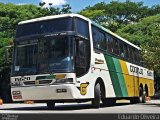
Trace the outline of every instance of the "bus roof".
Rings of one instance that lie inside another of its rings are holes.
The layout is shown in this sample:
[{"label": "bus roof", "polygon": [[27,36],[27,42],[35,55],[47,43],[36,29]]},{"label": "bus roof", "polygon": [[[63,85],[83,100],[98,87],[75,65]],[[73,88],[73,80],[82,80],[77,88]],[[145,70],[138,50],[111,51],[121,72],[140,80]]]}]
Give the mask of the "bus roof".
[{"label": "bus roof", "polygon": [[91,20],[81,15],[77,14],[70,13],[72,14],[67,14],[57,15],[47,16],[33,19],[22,21],[18,23],[19,25],[22,24],[30,23],[35,22],[49,20],[58,18],[71,17],[78,17],[88,21],[89,21]]},{"label": "bus roof", "polygon": [[108,33],[121,40],[130,45],[139,50],[141,50],[140,47],[137,46],[123,38],[109,30],[99,25],[91,20],[90,19],[78,14],[76,14],[70,13],[72,14],[67,14],[57,15],[42,17],[33,19],[24,21],[18,23],[18,25],[29,23],[41,21],[49,20],[58,18],[71,17],[78,17],[90,22],[91,22],[91,24],[99,28]]}]

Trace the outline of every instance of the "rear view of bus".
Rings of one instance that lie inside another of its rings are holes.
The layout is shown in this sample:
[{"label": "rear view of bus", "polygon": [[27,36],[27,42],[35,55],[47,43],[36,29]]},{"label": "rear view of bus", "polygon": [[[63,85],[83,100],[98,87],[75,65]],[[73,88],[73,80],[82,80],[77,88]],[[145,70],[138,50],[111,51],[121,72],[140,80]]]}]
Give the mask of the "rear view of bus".
[{"label": "rear view of bus", "polygon": [[44,17],[20,22],[18,25],[14,40],[14,45],[13,64],[11,76],[11,92],[13,101],[26,101],[31,100],[37,102],[43,102],[47,103],[47,107],[52,110],[55,106],[55,103],[60,102],[79,102],[92,101],[92,106],[99,109],[101,101],[106,105],[113,103],[120,99],[127,99],[134,103],[141,102],[145,102],[146,97],[154,95],[154,88],[153,71],[147,69],[141,66],[140,57],[138,53],[140,52],[140,48],[134,45],[108,30],[86,18],[80,15],[74,14],[68,14],[64,15],[60,15]]}]

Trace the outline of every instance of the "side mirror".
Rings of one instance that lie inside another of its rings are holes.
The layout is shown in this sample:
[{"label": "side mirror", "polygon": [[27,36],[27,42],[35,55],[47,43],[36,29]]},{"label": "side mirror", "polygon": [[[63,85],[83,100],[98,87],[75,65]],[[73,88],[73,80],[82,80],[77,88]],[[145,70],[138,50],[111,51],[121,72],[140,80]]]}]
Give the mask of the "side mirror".
[{"label": "side mirror", "polygon": [[5,53],[5,60],[6,62],[9,61],[9,51],[7,47],[6,46]]},{"label": "side mirror", "polygon": [[9,62],[12,56],[11,57],[12,51],[12,47],[14,46],[6,46],[5,49],[5,61],[8,62]]}]

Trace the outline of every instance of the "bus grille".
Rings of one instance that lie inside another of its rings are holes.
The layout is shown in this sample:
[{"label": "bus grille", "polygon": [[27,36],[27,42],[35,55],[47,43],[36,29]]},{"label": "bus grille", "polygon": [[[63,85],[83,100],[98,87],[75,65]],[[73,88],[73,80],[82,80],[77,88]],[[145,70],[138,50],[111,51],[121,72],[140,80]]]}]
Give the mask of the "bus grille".
[{"label": "bus grille", "polygon": [[39,80],[38,84],[35,83],[37,82],[33,81],[26,81],[25,80],[24,85],[37,85],[49,84],[53,81],[51,80]]}]

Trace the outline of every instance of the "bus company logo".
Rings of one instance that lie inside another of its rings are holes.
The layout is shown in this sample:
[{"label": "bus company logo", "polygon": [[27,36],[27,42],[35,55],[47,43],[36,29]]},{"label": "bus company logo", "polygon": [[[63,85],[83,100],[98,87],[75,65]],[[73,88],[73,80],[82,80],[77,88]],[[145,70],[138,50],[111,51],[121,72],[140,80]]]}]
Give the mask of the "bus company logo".
[{"label": "bus company logo", "polygon": [[26,77],[22,76],[21,78],[15,78],[15,81],[21,81],[30,80],[30,77]]},{"label": "bus company logo", "polygon": [[80,91],[81,95],[86,95],[87,91],[87,86],[90,84],[88,83],[81,83],[80,87]]},{"label": "bus company logo", "polygon": [[140,68],[130,65],[130,72],[131,72],[143,75],[143,70],[144,69]]}]

